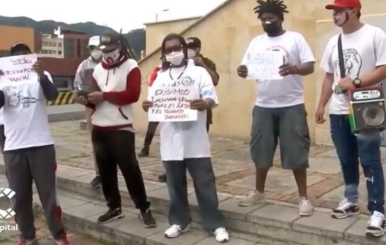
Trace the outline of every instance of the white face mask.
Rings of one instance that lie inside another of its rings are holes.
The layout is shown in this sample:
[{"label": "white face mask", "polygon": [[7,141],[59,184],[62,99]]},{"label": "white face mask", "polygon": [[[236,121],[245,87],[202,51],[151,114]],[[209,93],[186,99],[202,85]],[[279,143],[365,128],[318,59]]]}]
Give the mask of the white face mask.
[{"label": "white face mask", "polygon": [[116,62],[118,59],[120,55],[120,51],[121,50],[117,49],[113,51],[108,53],[103,53],[103,57],[104,61],[111,64],[112,63]]},{"label": "white face mask", "polygon": [[185,57],[184,53],[182,52],[184,51],[179,51],[181,52],[173,52],[167,55],[165,55],[166,61],[171,63],[173,65],[180,65]]},{"label": "white face mask", "polygon": [[188,49],[187,51],[188,59],[194,59],[192,58],[196,57],[196,51],[193,49]]},{"label": "white face mask", "polygon": [[334,13],[333,18],[335,25],[339,26],[340,27],[346,23],[351,17],[350,16],[350,12],[353,10],[349,10],[351,11],[345,12]]},{"label": "white face mask", "polygon": [[91,52],[91,57],[95,60],[99,60],[102,56],[102,51],[97,49],[96,49],[92,51]]}]

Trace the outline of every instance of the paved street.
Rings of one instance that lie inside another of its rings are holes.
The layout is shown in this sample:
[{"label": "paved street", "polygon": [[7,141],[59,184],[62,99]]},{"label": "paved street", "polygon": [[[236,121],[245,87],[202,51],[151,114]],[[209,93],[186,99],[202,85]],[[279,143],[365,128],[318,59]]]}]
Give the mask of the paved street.
[{"label": "paved street", "polygon": [[[249,158],[248,142],[233,139],[231,140],[226,139],[212,138],[212,143],[213,165],[217,179],[217,185],[218,191],[222,194],[237,196],[244,195],[254,187],[254,167]],[[315,206],[328,208],[332,208],[336,206],[340,199],[340,195],[343,193],[342,180],[340,172],[340,168],[335,151],[332,147],[322,146],[316,146],[311,148],[310,157],[310,163],[311,167],[309,171],[308,184],[309,196]],[[93,164],[92,151],[87,130],[80,130],[79,121],[69,121],[63,122],[52,123],[51,130],[55,138],[58,162],[63,165],[87,169],[93,169]],[[267,195],[268,199],[285,202],[297,203],[297,190],[294,179],[291,172],[280,169],[280,163],[279,152],[275,159],[275,166],[270,171],[266,187]],[[151,181],[156,181],[158,174],[162,172],[163,168],[159,159],[159,139],[156,137],[151,149],[151,156],[147,158],[143,158],[139,159],[142,171],[145,179]],[[360,203],[363,212],[366,212],[366,194],[364,180],[360,186],[361,199]],[[138,153],[143,143],[143,134],[138,133],[136,143]],[[385,161],[386,154],[383,154],[383,158]]]}]

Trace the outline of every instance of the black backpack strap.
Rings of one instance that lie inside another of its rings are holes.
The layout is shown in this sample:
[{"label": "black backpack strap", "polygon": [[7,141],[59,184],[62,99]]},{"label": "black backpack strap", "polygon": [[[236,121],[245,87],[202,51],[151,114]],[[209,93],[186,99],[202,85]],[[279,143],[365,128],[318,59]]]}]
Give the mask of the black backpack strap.
[{"label": "black backpack strap", "polygon": [[340,74],[341,78],[344,78],[346,76],[345,71],[345,67],[343,53],[341,33],[338,38],[338,56],[339,62]]}]

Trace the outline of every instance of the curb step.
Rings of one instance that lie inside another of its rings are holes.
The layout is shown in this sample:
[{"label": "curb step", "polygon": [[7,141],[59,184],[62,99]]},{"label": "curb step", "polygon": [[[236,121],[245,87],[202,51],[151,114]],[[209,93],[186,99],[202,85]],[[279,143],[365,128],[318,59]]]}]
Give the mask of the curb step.
[{"label": "curb step", "polygon": [[[317,208],[312,217],[299,217],[297,207],[285,204],[267,202],[249,207],[238,207],[238,199],[227,196],[219,195],[219,206],[221,210],[227,218],[227,222],[226,226],[228,230],[249,235],[248,237],[258,237],[262,236],[277,240],[285,241],[289,245],[291,242],[308,245],[386,245],[386,236],[379,239],[372,239],[366,238],[364,234],[368,219],[360,215],[340,220],[330,218],[330,210],[320,209]],[[92,171],[58,165],[57,174],[57,180],[58,188],[68,193],[75,194],[95,201],[104,203],[105,200],[101,191],[92,189],[88,186],[94,175]],[[145,182],[149,200],[152,204],[151,210],[157,214],[166,215],[168,210],[169,200],[167,189],[164,184],[152,182]],[[190,190],[189,201],[194,222],[200,223],[200,219],[198,211],[198,207],[194,191]],[[122,199],[122,205],[126,207],[134,207],[125,187],[123,179],[119,178],[120,188]],[[87,218],[75,216],[66,210],[66,214],[71,215],[79,219],[76,223],[82,223],[87,228],[90,222]],[[88,218],[97,215],[93,213],[89,215],[91,208],[87,208],[80,213],[88,214]],[[86,232],[92,235],[102,232],[101,230]],[[0,167],[0,173],[4,174],[4,166],[1,162]],[[142,225],[140,229],[133,235],[136,235],[143,230]],[[184,245],[188,245],[187,240],[184,235]],[[106,207],[102,207],[101,213],[106,212]],[[123,242],[126,240],[119,240],[119,231],[116,239]],[[173,241],[168,239],[166,244],[175,244],[169,242]],[[110,230],[106,228],[109,235]],[[208,245],[211,243],[206,243],[202,245]],[[158,244],[156,243],[145,243],[148,244]],[[164,228],[161,233],[163,234]]]},{"label": "curb step", "polygon": [[[72,195],[61,190],[58,197],[63,209],[63,218],[65,225],[70,231],[79,232],[90,235],[95,239],[111,244],[130,245],[138,244],[145,245],[167,245],[171,244],[192,245],[210,245],[218,244],[212,235],[206,232],[196,228],[198,224],[193,224],[191,230],[177,238],[171,239],[165,238],[164,232],[169,226],[164,217],[159,215],[155,215],[157,219],[158,225],[156,228],[146,229],[138,218],[138,211],[130,208],[125,208],[125,217],[107,224],[101,225],[96,222],[97,218],[106,211],[105,204],[98,202],[92,202],[81,197]],[[226,244],[233,245],[300,245],[295,243],[281,242],[255,237],[248,237],[248,241],[242,238],[246,236],[238,233],[231,233],[231,241]],[[34,208],[36,212],[42,213],[43,211],[39,201],[34,201]],[[34,194],[34,200],[39,200],[37,194]]]}]

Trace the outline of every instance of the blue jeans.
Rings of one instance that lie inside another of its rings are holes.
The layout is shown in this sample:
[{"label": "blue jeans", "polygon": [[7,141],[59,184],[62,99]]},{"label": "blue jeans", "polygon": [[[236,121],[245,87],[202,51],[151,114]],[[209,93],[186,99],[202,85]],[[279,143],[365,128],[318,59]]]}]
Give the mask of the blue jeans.
[{"label": "blue jeans", "polygon": [[331,134],[341,165],[343,176],[345,183],[345,196],[350,202],[357,203],[359,194],[358,192],[358,188],[360,176],[359,171],[359,161],[360,159],[366,181],[368,196],[368,209],[372,214],[375,210],[384,214],[384,186],[385,184],[383,171],[381,161],[381,154],[380,150],[381,140],[381,135],[378,131],[371,134],[361,135],[356,135],[351,132],[348,115],[330,115]]}]

